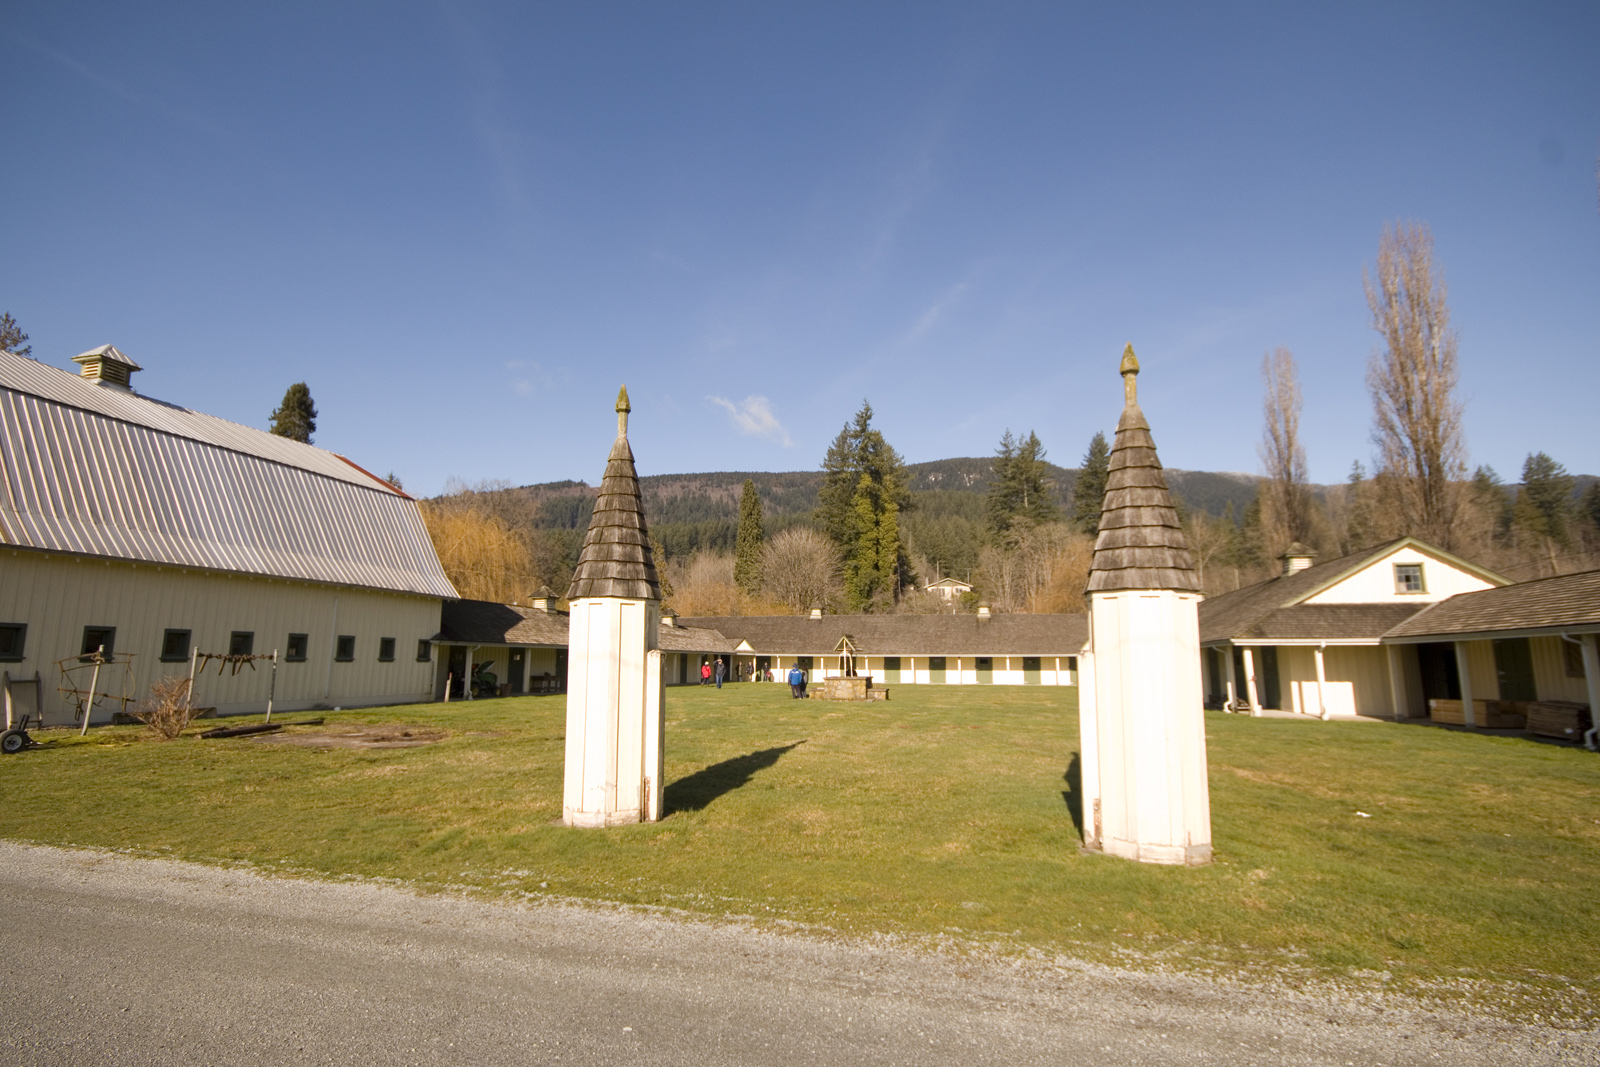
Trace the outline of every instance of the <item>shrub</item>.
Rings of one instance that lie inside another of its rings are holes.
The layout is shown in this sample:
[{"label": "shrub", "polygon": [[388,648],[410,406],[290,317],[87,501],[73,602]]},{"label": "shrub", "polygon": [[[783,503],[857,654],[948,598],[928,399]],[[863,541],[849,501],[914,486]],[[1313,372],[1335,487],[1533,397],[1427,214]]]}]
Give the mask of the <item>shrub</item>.
[{"label": "shrub", "polygon": [[189,679],[177,676],[166,676],[153,683],[150,688],[151,697],[141,703],[132,715],[164,740],[172,740],[179,736],[190,723],[194,711],[189,700]]}]

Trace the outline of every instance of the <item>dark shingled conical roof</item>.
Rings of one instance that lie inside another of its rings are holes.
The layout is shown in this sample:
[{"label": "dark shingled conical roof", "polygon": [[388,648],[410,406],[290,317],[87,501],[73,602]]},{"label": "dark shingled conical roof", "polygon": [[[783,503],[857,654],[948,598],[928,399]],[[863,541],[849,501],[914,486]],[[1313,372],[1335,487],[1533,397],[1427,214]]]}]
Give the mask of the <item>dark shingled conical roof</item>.
[{"label": "dark shingled conical roof", "polygon": [[1130,343],[1123,354],[1121,370],[1125,380],[1126,401],[1110,454],[1106,491],[1086,591],[1165,590],[1200,592],[1200,586],[1148,425],[1136,401],[1135,377],[1140,369]]},{"label": "dark shingled conical roof", "polygon": [[617,401],[618,435],[610,453],[593,514],[567,594],[567,600],[594,597],[660,600],[659,584],[643,509],[633,454],[626,435],[627,415],[631,408],[624,386]]}]

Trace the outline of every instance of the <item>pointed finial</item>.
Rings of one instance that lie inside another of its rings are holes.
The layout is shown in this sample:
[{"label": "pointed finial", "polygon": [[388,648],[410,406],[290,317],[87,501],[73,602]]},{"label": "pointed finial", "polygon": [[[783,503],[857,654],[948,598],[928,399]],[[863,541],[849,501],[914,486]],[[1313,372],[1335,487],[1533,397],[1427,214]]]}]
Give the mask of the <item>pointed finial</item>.
[{"label": "pointed finial", "polygon": [[620,389],[615,409],[618,416],[618,437],[626,437],[627,433],[628,414],[632,411],[625,384]]},{"label": "pointed finial", "polygon": [[1129,406],[1136,406],[1136,378],[1140,370],[1138,361],[1130,342],[1125,348],[1120,365],[1119,372],[1124,378],[1125,388],[1125,403]]}]

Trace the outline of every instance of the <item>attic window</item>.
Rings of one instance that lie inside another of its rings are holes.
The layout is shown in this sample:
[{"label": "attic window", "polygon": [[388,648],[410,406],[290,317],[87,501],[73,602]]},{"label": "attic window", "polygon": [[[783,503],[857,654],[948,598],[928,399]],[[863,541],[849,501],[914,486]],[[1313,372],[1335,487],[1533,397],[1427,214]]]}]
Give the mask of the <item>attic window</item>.
[{"label": "attic window", "polygon": [[1398,564],[1394,565],[1395,577],[1395,588],[1397,594],[1417,594],[1426,592],[1423,576],[1423,565],[1419,563],[1413,564]]}]

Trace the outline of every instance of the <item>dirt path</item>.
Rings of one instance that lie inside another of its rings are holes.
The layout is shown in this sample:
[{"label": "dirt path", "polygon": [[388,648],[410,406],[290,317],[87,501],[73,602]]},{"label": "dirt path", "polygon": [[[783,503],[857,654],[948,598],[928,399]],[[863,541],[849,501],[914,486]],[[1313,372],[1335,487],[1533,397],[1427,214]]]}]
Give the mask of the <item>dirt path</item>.
[{"label": "dirt path", "polygon": [[1193,979],[1163,978],[1057,962],[980,961],[599,907],[494,905],[365,883],[308,882],[164,861],[0,843],[0,972],[8,1017],[0,1032],[0,1062],[23,1064],[634,1064],[1300,1064],[1592,1064],[1600,1062],[1600,1037],[1424,1011],[1409,1005],[1274,994]]}]

